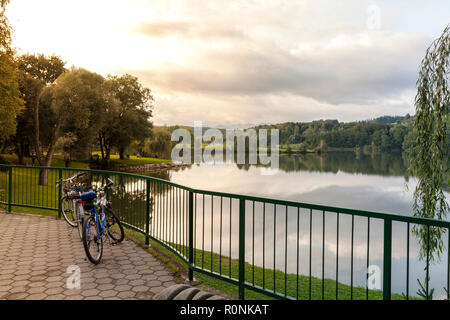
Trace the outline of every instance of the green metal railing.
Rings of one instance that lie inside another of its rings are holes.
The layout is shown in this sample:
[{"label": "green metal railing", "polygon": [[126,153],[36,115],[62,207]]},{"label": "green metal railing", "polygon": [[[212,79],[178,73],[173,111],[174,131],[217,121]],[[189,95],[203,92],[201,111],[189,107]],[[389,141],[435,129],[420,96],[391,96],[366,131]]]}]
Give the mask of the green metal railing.
[{"label": "green metal railing", "polygon": [[[381,298],[388,300],[392,298],[392,280],[393,246],[406,239],[406,267],[404,271],[406,290],[404,298],[411,298],[410,273],[411,230],[413,226],[426,228],[428,233],[427,253],[425,271],[427,276],[431,274],[429,253],[431,228],[444,228],[449,239],[450,222],[423,218],[357,210],[235,194],[194,189],[157,178],[118,172],[82,169],[31,167],[0,165],[0,204],[11,211],[13,207],[31,208],[56,211],[61,216],[61,188],[54,183],[60,178],[70,177],[74,172],[89,171],[88,184],[102,185],[106,178],[112,179],[115,183],[109,194],[114,209],[125,226],[144,235],[148,245],[150,239],[162,245],[182,259],[187,264],[189,280],[193,279],[195,273],[205,274],[238,286],[239,299],[245,299],[245,291],[249,290],[279,299],[354,299],[357,292],[365,291],[365,299]],[[367,273],[375,245],[382,247],[382,291],[370,291],[366,280],[364,288],[355,284],[355,242],[365,249],[365,258],[364,275],[367,280]],[[450,259],[447,240],[446,278],[442,287],[446,289],[446,298],[449,299]],[[339,249],[343,241],[349,242],[344,251],[350,248],[350,262],[344,271],[340,268],[345,257]],[[48,184],[44,186],[39,185],[39,175],[44,170],[48,170]],[[349,278],[349,284],[342,284],[339,280],[343,273]],[[330,243],[333,244],[334,255],[330,257]],[[425,283],[427,294],[429,290],[429,276]],[[307,268],[303,273],[300,268]],[[334,265],[335,271],[330,271]]]}]

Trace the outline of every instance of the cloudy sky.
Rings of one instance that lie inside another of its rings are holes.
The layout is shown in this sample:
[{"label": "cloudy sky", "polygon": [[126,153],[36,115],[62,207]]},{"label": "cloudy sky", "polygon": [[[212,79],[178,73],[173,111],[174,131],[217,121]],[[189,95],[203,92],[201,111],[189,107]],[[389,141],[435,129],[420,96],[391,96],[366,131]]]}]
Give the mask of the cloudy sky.
[{"label": "cloudy sky", "polygon": [[420,0],[259,0],[243,1],[221,0],[214,1],[190,0],[11,0],[7,14],[15,30],[14,43],[19,52],[57,54],[71,65],[83,67],[103,75],[128,73],[138,76],[142,83],[152,89],[155,98],[154,123],[159,124],[192,124],[195,120],[212,125],[275,123],[286,121],[309,121],[315,119],[359,120],[384,115],[402,115],[414,112],[415,83],[421,59],[432,40],[439,36],[450,21],[450,0]]}]

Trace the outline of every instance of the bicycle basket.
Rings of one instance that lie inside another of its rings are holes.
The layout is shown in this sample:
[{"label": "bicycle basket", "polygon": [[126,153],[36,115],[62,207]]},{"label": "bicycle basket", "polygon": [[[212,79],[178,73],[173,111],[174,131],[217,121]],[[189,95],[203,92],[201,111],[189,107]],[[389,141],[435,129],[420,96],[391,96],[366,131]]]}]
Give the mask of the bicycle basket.
[{"label": "bicycle basket", "polygon": [[76,190],[70,190],[67,194],[67,198],[70,199],[76,199],[80,198],[80,192],[79,192]]}]

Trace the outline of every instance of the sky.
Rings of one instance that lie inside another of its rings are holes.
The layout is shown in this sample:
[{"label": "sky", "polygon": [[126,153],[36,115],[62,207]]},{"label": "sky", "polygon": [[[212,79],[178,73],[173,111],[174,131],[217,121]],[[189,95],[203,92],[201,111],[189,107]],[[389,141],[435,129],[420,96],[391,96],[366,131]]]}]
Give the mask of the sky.
[{"label": "sky", "polygon": [[196,0],[12,0],[7,9],[7,15],[14,29],[13,42],[19,53],[39,53],[59,55],[70,66],[82,67],[105,76],[129,73],[138,77],[143,85],[150,88],[155,99],[153,122],[157,125],[170,124],[193,125],[194,121],[201,121],[207,126],[230,126],[324,119],[337,119],[341,121],[363,120],[380,116],[414,114],[415,85],[421,60],[426,50],[450,22],[450,0],[374,0],[251,0],[247,1],[217,0],[210,1]]}]

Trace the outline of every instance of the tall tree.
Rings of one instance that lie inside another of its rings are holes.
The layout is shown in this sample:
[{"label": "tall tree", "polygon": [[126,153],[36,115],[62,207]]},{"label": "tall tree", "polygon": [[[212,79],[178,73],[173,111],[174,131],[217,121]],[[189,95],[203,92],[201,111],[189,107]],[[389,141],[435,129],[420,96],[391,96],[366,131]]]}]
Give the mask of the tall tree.
[{"label": "tall tree", "polygon": [[[417,94],[415,100],[416,112],[414,124],[416,135],[416,140],[411,155],[410,170],[419,179],[415,190],[413,209],[416,216],[442,219],[446,217],[449,208],[444,193],[444,186],[449,183],[449,154],[447,126],[449,118],[450,96],[450,25],[445,28],[442,35],[431,44],[422,61],[417,84]],[[442,236],[445,230],[438,228],[429,228],[429,233],[427,228],[415,228],[414,231],[421,243],[420,257],[430,255],[430,261],[434,260],[434,252],[439,258],[444,246]]]},{"label": "tall tree", "polygon": [[102,155],[102,159],[109,161],[112,147],[115,147],[118,151],[122,160],[127,147],[135,140],[143,140],[147,137],[149,137],[152,126],[150,119],[152,115],[153,99],[150,89],[146,88],[141,85],[136,77],[127,74],[122,76],[109,76],[107,79],[107,84],[109,91],[119,103],[118,108],[110,108],[108,114],[108,120],[106,124],[99,133],[98,137]]},{"label": "tall tree", "polygon": [[[88,71],[84,69],[73,69],[64,73],[51,85],[45,88],[41,94],[40,101],[42,108],[41,112],[45,114],[45,118],[48,123],[46,127],[51,129],[45,131],[41,136],[42,144],[46,146],[47,151],[44,166],[49,167],[53,158],[57,145],[58,140],[62,137],[66,140],[68,132],[72,133],[71,138],[76,138],[79,145],[86,148],[92,143],[97,135],[98,128],[103,126],[102,122],[107,109],[116,101],[105,92],[105,79],[100,75]],[[47,184],[47,170],[41,170],[40,184]],[[81,132],[86,133],[82,135],[76,135]]]},{"label": "tall tree", "polygon": [[18,76],[16,64],[14,58],[14,51],[11,47],[11,27],[5,15],[5,9],[6,5],[9,1],[2,0],[0,10],[0,143],[4,142],[8,138],[15,133],[17,123],[16,118],[23,108],[24,103],[20,96],[19,86],[17,78]]},{"label": "tall tree", "polygon": [[31,123],[34,133],[34,139],[33,143],[37,161],[40,166],[49,166],[53,155],[47,151],[45,158],[41,145],[41,130],[47,130],[52,128],[48,124],[49,119],[44,118],[40,119],[40,104],[42,96],[47,88],[56,81],[57,78],[66,71],[65,67],[65,63],[60,57],[53,55],[48,57],[42,54],[34,55],[26,54],[19,57],[18,62],[20,73],[20,82],[22,94],[26,102],[26,111],[23,118],[19,119],[19,123],[22,127],[23,131],[15,137],[15,144],[25,145],[23,139],[27,139],[27,137],[23,137],[23,133],[30,130],[30,120],[28,116],[33,116]]}]

